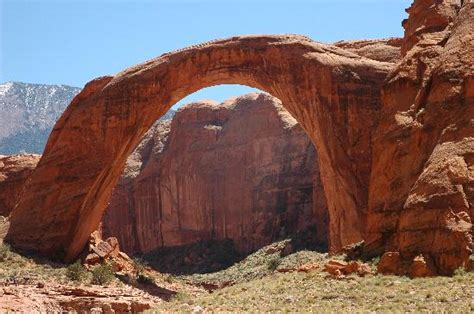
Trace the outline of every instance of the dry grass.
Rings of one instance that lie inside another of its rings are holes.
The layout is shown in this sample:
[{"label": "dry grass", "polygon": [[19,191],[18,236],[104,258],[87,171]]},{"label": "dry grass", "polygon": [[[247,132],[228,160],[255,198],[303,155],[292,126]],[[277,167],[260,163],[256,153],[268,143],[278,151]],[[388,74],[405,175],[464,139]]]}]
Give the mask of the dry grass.
[{"label": "dry grass", "polygon": [[113,283],[114,285],[121,284],[115,277],[111,271],[107,272],[101,268],[96,274],[85,269],[79,262],[69,265],[52,261],[45,258],[20,254],[11,249],[7,244],[0,244],[0,283],[3,282],[26,284],[33,282],[53,282],[63,284],[77,284],[84,283],[109,284]]},{"label": "dry grass", "polygon": [[474,272],[454,277],[441,277],[421,279],[411,279],[404,277],[387,276],[349,277],[343,280],[328,278],[324,273],[318,272],[308,273],[280,273],[276,272],[271,275],[218,290],[211,294],[203,294],[197,297],[188,298],[181,296],[155,310],[158,311],[172,311],[185,312],[200,308],[210,311],[271,311],[292,312],[296,311],[335,312],[369,311],[412,312],[424,311],[429,312],[474,312]]},{"label": "dry grass", "polygon": [[[393,276],[371,275],[364,277],[351,276],[340,280],[332,278],[320,271],[308,273],[282,273],[272,270],[268,263],[278,257],[278,253],[267,254],[268,247],[251,255],[242,261],[225,270],[211,274],[183,276],[179,279],[197,284],[201,282],[214,283],[232,281],[236,284],[208,293],[190,296],[180,293],[170,302],[159,307],[154,311],[179,312],[207,311],[218,312],[226,311],[239,312],[245,311],[258,312],[351,312],[355,311],[360,312],[378,311],[387,312],[474,312],[474,273],[459,272],[456,276],[414,279]],[[308,251],[301,251],[281,258],[276,269],[313,262],[323,265],[329,258],[326,254]]]},{"label": "dry grass", "polygon": [[[363,278],[352,276],[340,280],[331,278],[320,270],[307,273],[279,273],[278,269],[298,266],[309,262],[323,264],[330,258],[325,254],[309,251],[301,251],[279,259],[279,252],[266,247],[227,269],[212,274],[200,274],[176,277],[152,272],[147,274],[156,285],[174,287],[180,292],[169,302],[165,302],[153,311],[160,312],[190,312],[205,311],[220,312],[224,311],[239,312],[245,311],[260,312],[276,311],[281,312],[370,312],[374,311],[389,312],[474,312],[474,272],[458,271],[455,276],[418,279],[410,279],[405,277],[370,275]],[[22,280],[49,281],[53,280],[59,283],[71,283],[66,275],[67,271],[66,265],[47,262],[23,256],[12,251],[6,246],[0,246],[0,281]],[[233,285],[209,293],[185,284],[186,281],[196,284],[205,282],[218,284],[232,281]],[[272,262],[278,258],[278,263]]]},{"label": "dry grass", "polygon": [[59,282],[66,282],[69,280],[66,276],[66,265],[52,262],[45,259],[40,259],[21,255],[10,249],[10,247],[6,244],[0,244],[0,281],[5,281],[22,282],[31,280],[42,281],[49,281],[53,280]]},{"label": "dry grass", "polygon": [[299,266],[309,262],[320,262],[325,261],[329,256],[325,253],[321,253],[313,251],[301,251],[284,257],[280,257],[280,250],[284,248],[286,244],[290,240],[284,240],[272,244],[263,248],[248,256],[244,259],[228,268],[214,273],[198,274],[178,276],[176,277],[182,280],[194,284],[206,283],[219,284],[232,282],[233,283],[239,283],[264,277],[270,275],[276,270],[293,266]]}]

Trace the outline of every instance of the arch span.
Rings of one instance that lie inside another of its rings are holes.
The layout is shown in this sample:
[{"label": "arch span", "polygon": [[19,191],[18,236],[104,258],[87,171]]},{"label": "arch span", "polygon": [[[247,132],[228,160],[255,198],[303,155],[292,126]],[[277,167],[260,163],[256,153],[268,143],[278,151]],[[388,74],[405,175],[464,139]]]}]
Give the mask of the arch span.
[{"label": "arch span", "polygon": [[366,59],[331,45],[317,43],[305,37],[293,35],[275,36],[243,36],[201,44],[170,53],[128,69],[112,77],[102,77],[89,82],[84,89],[71,103],[54,128],[40,163],[27,184],[22,198],[12,214],[8,238],[15,246],[47,253],[64,251],[67,260],[72,260],[81,252],[91,232],[98,227],[112,190],[120,175],[127,157],[153,123],[175,103],[185,96],[202,88],[219,84],[240,84],[258,88],[279,98],[308,134],[318,150],[323,184],[327,196],[330,216],[330,238],[332,250],[339,250],[341,246],[361,239],[364,224],[371,159],[370,140],[381,109],[380,88],[392,64]]}]

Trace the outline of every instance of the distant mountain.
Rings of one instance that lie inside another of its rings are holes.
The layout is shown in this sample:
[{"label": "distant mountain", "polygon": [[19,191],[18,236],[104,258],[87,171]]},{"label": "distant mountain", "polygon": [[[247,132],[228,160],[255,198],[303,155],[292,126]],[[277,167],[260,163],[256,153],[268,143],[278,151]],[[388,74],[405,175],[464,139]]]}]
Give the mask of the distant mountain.
[{"label": "distant mountain", "polygon": [[13,154],[22,152],[35,153],[42,153],[48,136],[56,121],[73,98],[81,89],[64,85],[54,85],[32,84],[17,82],[8,82],[0,85],[0,154]]},{"label": "distant mountain", "polygon": [[[0,85],[0,154],[35,153],[42,153],[44,149],[47,139],[53,127],[57,120],[71,101],[74,96],[80,92],[80,88],[63,85],[56,85],[34,84],[18,82],[7,82]],[[174,115],[174,111],[171,110],[161,118],[162,120],[169,119]]]}]

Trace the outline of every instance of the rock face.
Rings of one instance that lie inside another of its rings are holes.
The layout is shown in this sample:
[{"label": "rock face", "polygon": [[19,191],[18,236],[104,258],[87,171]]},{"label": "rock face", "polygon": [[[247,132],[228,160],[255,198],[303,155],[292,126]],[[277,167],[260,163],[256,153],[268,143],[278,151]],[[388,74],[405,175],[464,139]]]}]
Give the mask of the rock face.
[{"label": "rock face", "polygon": [[450,274],[455,269],[466,264],[473,250],[474,184],[474,6],[473,1],[438,1],[418,0],[408,9],[409,19],[404,21],[405,33],[402,48],[402,59],[395,70],[391,72],[383,89],[383,106],[382,118],[375,137],[373,148],[373,162],[369,196],[368,227],[365,250],[367,254],[377,255],[387,251],[383,269],[397,269],[404,274],[420,267],[422,258],[428,266],[432,261],[439,274]]},{"label": "rock face", "polygon": [[113,77],[102,77],[88,83],[80,94],[76,96],[53,130],[40,163],[26,186],[27,192],[11,215],[11,226],[7,238],[13,245],[46,253],[65,251],[67,260],[72,260],[82,251],[91,233],[98,227],[114,186],[118,181],[128,157],[154,122],[175,103],[192,92],[208,86],[230,83],[257,87],[280,99],[283,105],[301,125],[317,148],[322,181],[327,199],[330,218],[329,229],[331,250],[362,240],[368,197],[368,187],[371,170],[371,140],[381,109],[380,89],[393,64],[366,58],[332,45],[317,43],[306,37],[293,35],[263,35],[235,37],[203,44],[176,51],[128,69]]},{"label": "rock face", "polygon": [[49,135],[56,121],[75,95],[79,93],[80,88],[63,85],[32,84],[19,82],[8,82],[0,85],[0,154],[8,155],[22,153],[42,153]]},{"label": "rock face", "polygon": [[25,155],[3,156],[0,155],[0,216],[8,216],[18,201],[26,180],[36,166],[40,158],[40,155]]},{"label": "rock face", "polygon": [[127,162],[126,169],[113,193],[110,203],[102,222],[104,236],[117,236],[123,250],[128,253],[145,252],[161,247],[189,244],[203,240],[218,239],[233,239],[237,250],[242,253],[249,253],[283,236],[310,229],[321,246],[327,246],[327,208],[318,168],[314,146],[296,121],[282,106],[279,100],[267,94],[250,94],[219,103],[201,102],[188,105],[179,110],[172,122],[162,122],[154,126]]}]

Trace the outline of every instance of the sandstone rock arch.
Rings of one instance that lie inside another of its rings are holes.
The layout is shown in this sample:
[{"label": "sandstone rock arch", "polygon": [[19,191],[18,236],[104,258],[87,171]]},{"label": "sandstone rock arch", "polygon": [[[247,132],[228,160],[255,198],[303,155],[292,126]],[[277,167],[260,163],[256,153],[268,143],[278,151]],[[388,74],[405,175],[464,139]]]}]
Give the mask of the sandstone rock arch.
[{"label": "sandstone rock arch", "polygon": [[8,235],[9,241],[18,247],[48,253],[63,251],[67,260],[72,260],[81,252],[91,232],[97,228],[111,192],[121,173],[126,159],[152,124],[175,103],[185,96],[202,88],[223,83],[248,85],[266,91],[280,99],[288,111],[298,120],[318,149],[322,179],[327,197],[330,215],[330,238],[332,250],[339,250],[341,246],[361,239],[367,205],[371,158],[370,140],[381,110],[380,89],[392,64],[368,59],[334,46],[318,43],[301,36],[284,35],[280,36],[252,36],[238,37],[206,43],[170,53],[128,69],[112,77],[102,77],[91,81],[71,103],[54,128],[40,163],[26,185],[23,196],[11,216],[11,227]]}]

